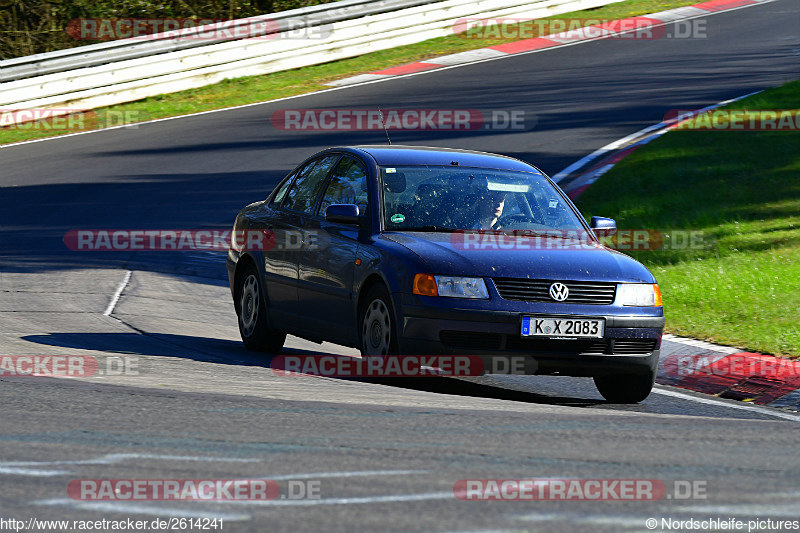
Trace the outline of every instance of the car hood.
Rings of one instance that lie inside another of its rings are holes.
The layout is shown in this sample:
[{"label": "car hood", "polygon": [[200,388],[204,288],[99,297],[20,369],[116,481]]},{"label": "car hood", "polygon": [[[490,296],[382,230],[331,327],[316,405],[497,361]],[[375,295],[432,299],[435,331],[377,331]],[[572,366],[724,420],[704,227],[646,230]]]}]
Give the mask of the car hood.
[{"label": "car hood", "polygon": [[478,240],[467,241],[463,232],[385,232],[384,237],[400,244],[412,251],[426,263],[432,274],[459,275],[482,277],[504,277],[563,280],[590,281],[639,282],[652,283],[656,280],[645,267],[632,258],[594,242],[569,241],[555,237],[528,238],[505,234],[489,235],[480,235]]}]

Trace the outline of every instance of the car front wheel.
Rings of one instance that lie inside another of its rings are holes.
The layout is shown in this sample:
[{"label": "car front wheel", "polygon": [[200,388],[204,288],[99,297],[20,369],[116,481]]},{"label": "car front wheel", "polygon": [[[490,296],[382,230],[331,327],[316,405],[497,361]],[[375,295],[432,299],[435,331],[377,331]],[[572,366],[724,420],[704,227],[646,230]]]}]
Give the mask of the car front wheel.
[{"label": "car front wheel", "polygon": [[249,265],[243,273],[238,284],[235,300],[240,334],[246,348],[256,351],[275,353],[280,351],[285,341],[286,334],[272,328],[268,322],[266,303],[260,289],[260,280],[257,270],[253,265]]},{"label": "car front wheel", "polygon": [[359,316],[361,349],[362,356],[376,356],[393,355],[398,353],[394,315],[392,311],[390,295],[382,285],[376,285],[371,288],[367,294]]},{"label": "car front wheel", "polygon": [[655,379],[655,373],[649,372],[645,374],[598,376],[594,377],[594,381],[599,392],[606,400],[612,403],[627,404],[637,403],[642,401],[648,397],[653,387]]}]

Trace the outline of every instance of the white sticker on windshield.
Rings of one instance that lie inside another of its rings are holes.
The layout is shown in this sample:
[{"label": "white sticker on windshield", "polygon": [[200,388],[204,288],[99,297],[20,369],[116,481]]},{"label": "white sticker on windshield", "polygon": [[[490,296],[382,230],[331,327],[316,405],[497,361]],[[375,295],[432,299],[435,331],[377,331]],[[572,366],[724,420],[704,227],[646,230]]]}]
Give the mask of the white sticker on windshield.
[{"label": "white sticker on windshield", "polygon": [[390,173],[396,173],[396,168],[392,168],[390,167],[391,168],[386,168],[385,171],[387,174]]},{"label": "white sticker on windshield", "polygon": [[530,185],[520,184],[512,184],[504,183],[488,182],[487,186],[488,190],[492,191],[515,192],[527,193],[530,189]]},{"label": "white sticker on windshield", "polygon": [[552,200],[549,200],[549,208],[553,209],[557,207],[558,203],[558,201],[554,199],[550,199]]}]

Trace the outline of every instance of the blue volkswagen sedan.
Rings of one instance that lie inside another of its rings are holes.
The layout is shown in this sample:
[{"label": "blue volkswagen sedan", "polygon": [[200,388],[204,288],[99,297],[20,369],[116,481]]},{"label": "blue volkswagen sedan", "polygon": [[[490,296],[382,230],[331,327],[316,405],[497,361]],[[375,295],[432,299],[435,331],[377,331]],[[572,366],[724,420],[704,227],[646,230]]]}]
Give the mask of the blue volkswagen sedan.
[{"label": "blue volkswagen sedan", "polygon": [[394,355],[465,354],[481,357],[486,372],[507,372],[510,364],[523,373],[593,377],[599,392],[611,403],[636,403],[649,396],[655,379],[664,321],[660,290],[652,274],[637,261],[604,245],[602,237],[616,232],[614,220],[595,216],[588,225],[568,197],[538,168],[514,158],[485,153],[441,148],[384,145],[331,148],[313,155],[291,172],[266,199],[245,207],[236,218],[227,269],[241,336],[247,349],[278,353],[288,333],[316,342],[327,341],[357,348],[366,356]]}]

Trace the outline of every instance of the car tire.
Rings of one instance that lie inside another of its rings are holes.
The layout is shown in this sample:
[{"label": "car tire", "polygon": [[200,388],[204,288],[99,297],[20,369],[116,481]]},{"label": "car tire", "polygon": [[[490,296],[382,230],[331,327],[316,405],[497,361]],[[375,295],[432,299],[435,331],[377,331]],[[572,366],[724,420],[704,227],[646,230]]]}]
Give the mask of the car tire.
[{"label": "car tire", "polygon": [[611,375],[594,377],[594,381],[597,388],[600,393],[607,401],[612,403],[627,404],[639,403],[648,397],[653,387],[655,380],[655,372],[649,372],[645,374]]},{"label": "car tire", "polygon": [[250,350],[257,351],[275,353],[279,352],[284,345],[286,334],[271,327],[268,319],[265,299],[260,287],[260,276],[255,266],[250,263],[244,270],[238,280],[236,293],[234,298],[240,334],[245,347]]},{"label": "car tire", "polygon": [[398,354],[398,347],[396,322],[389,293],[383,285],[378,284],[370,288],[367,293],[359,313],[359,331],[360,349],[362,356],[381,356]]}]

